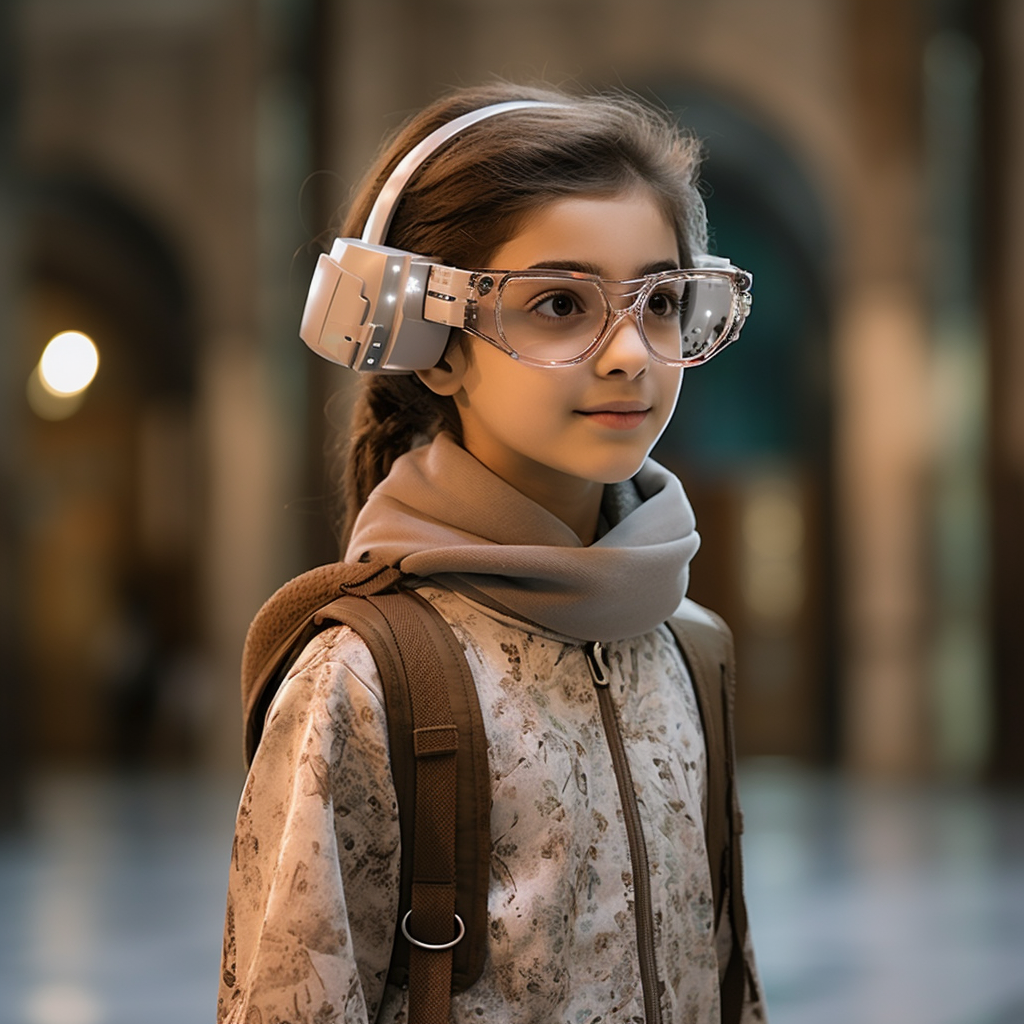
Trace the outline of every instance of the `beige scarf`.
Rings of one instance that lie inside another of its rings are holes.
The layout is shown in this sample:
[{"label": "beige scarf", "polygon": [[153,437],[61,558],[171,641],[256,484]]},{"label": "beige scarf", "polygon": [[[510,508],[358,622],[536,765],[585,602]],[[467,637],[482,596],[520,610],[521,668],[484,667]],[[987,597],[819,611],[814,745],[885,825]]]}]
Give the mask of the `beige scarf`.
[{"label": "beige scarf", "polygon": [[345,561],[373,556],[414,575],[429,577],[469,598],[561,634],[583,640],[615,641],[650,631],[675,611],[687,589],[689,564],[699,545],[692,509],[677,478],[651,459],[630,482],[607,487],[603,513],[610,528],[590,546],[585,546],[566,524],[506,483],[444,433],[431,442],[398,458],[386,479],[374,489],[356,521]]}]

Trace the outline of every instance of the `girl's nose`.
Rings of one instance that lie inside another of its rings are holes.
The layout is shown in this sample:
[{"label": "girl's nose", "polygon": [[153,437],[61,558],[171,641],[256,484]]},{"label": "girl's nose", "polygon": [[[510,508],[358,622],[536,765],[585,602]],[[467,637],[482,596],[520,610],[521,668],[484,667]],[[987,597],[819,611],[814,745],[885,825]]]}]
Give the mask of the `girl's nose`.
[{"label": "girl's nose", "polygon": [[647,369],[650,363],[650,353],[640,333],[639,325],[633,311],[626,311],[614,320],[606,332],[595,358],[595,370],[601,376],[624,374],[629,381],[640,377]]}]

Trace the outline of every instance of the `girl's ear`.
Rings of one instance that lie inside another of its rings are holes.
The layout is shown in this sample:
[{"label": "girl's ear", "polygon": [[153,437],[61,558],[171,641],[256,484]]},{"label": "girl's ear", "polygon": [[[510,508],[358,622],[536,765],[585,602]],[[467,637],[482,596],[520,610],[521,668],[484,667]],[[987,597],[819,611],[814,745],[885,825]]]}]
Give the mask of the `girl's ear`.
[{"label": "girl's ear", "polygon": [[435,366],[425,370],[415,370],[416,374],[429,390],[441,396],[453,396],[461,389],[467,366],[464,344],[460,338],[454,338],[447,347],[442,358]]}]

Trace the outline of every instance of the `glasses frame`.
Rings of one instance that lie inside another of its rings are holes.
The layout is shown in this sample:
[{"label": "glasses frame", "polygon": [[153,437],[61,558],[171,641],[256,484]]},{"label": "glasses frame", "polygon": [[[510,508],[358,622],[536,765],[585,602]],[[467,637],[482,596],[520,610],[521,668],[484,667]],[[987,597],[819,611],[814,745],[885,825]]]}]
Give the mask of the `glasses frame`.
[{"label": "glasses frame", "polygon": [[[524,364],[545,367],[573,366],[588,360],[601,348],[611,333],[627,318],[631,317],[651,358],[661,364],[678,367],[690,367],[704,364],[737,339],[751,308],[752,274],[734,266],[709,268],[682,268],[663,271],[628,280],[609,280],[593,274],[564,270],[502,270],[486,269],[469,271],[435,265],[430,274],[424,308],[424,318],[465,330]],[[571,359],[545,360],[519,353],[505,338],[500,318],[500,297],[512,281],[537,278],[595,284],[605,301],[605,317],[598,334],[585,350]],[[641,315],[645,303],[656,290],[668,280],[724,280],[730,285],[731,301],[727,321],[717,340],[698,357],[670,359],[655,350],[645,333]],[[493,301],[495,337],[481,329],[481,299],[487,306]]]}]

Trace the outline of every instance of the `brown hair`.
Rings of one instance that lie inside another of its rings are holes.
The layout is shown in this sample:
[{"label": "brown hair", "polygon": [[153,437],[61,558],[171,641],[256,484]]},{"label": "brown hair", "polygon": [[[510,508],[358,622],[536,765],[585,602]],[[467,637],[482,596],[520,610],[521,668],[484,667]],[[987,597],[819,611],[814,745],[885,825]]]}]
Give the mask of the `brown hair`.
[{"label": "brown hair", "polygon": [[[571,97],[556,91],[499,83],[457,91],[439,99],[410,120],[385,146],[361,184],[339,232],[342,237],[359,237],[377,194],[400,159],[428,133],[464,113],[506,100],[533,99],[564,104],[561,108],[526,108],[473,124],[435,154],[418,170],[402,194],[385,241],[388,245],[429,256],[447,264],[472,269],[487,267],[491,254],[517,233],[526,215],[546,204],[570,196],[615,195],[641,184],[651,191],[675,228],[682,266],[707,247],[705,210],[696,186],[700,144],[661,114],[632,99],[620,96]],[[341,479],[344,501],[342,548],[346,545],[355,518],[371,490],[386,476],[395,459],[420,441],[430,439],[442,428],[460,439],[461,428],[453,399],[435,395],[414,375],[365,375],[361,379],[344,450]]]}]

